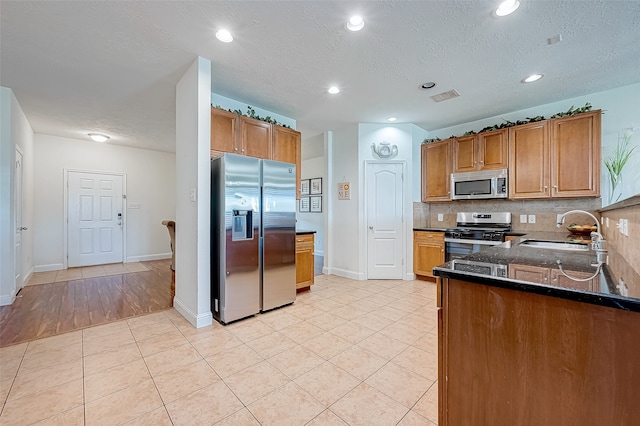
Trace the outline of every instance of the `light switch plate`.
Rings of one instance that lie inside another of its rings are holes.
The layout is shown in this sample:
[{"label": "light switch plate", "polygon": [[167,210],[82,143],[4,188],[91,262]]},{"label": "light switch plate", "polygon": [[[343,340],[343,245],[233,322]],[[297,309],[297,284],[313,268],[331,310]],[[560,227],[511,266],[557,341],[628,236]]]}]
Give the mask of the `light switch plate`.
[{"label": "light switch plate", "polygon": [[536,216],[534,215],[528,215],[528,223],[533,224],[537,223],[536,222]]},{"label": "light switch plate", "polygon": [[527,223],[527,215],[522,214],[521,216],[520,214],[520,223]]},{"label": "light switch plate", "polygon": [[444,220],[443,218],[443,214],[441,213],[440,212],[437,216],[437,218],[438,222],[442,222]]}]

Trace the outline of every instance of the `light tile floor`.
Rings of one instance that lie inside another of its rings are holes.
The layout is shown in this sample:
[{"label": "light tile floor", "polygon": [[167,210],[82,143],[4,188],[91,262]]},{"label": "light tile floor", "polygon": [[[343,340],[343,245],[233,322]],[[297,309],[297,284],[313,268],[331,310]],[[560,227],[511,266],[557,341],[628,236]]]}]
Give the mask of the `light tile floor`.
[{"label": "light tile floor", "polygon": [[29,424],[66,425],[106,425],[125,424],[150,425],[437,425],[437,353],[435,284],[419,281],[353,281],[339,276],[318,276],[310,292],[297,295],[296,304],[226,326],[216,324],[196,330],[173,309],[0,349],[0,422],[3,426]]},{"label": "light tile floor", "polygon": [[33,273],[25,285],[36,285],[57,282],[76,280],[129,273],[148,271],[149,269],[140,262],[132,262],[128,263],[119,263],[93,266],[72,268],[63,270]]}]

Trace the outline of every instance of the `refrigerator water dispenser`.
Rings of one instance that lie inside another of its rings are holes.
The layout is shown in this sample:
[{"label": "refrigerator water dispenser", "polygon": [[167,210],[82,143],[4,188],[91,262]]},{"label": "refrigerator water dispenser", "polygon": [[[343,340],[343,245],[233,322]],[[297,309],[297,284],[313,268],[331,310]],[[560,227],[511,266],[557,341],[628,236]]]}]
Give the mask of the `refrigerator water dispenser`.
[{"label": "refrigerator water dispenser", "polygon": [[252,219],[253,215],[253,210],[233,210],[232,229],[232,241],[253,240],[253,223]]}]

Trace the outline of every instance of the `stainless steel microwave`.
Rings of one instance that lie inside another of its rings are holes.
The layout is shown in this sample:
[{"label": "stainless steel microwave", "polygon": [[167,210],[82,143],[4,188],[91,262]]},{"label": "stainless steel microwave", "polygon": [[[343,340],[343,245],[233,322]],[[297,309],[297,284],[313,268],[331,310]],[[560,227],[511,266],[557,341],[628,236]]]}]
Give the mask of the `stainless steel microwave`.
[{"label": "stainless steel microwave", "polygon": [[457,200],[482,199],[498,199],[502,198],[506,199],[508,196],[508,169],[494,169],[492,170],[484,170],[469,172],[455,173],[451,174],[451,200]]}]

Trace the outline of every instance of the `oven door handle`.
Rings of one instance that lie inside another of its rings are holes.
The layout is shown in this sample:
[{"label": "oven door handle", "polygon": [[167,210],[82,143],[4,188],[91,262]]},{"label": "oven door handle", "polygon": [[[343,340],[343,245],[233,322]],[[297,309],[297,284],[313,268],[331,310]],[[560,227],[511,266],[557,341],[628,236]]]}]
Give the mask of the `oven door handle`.
[{"label": "oven door handle", "polygon": [[502,244],[502,241],[475,240],[463,239],[449,238],[445,238],[444,241],[446,243],[454,243],[467,244],[488,245],[493,246]]}]

